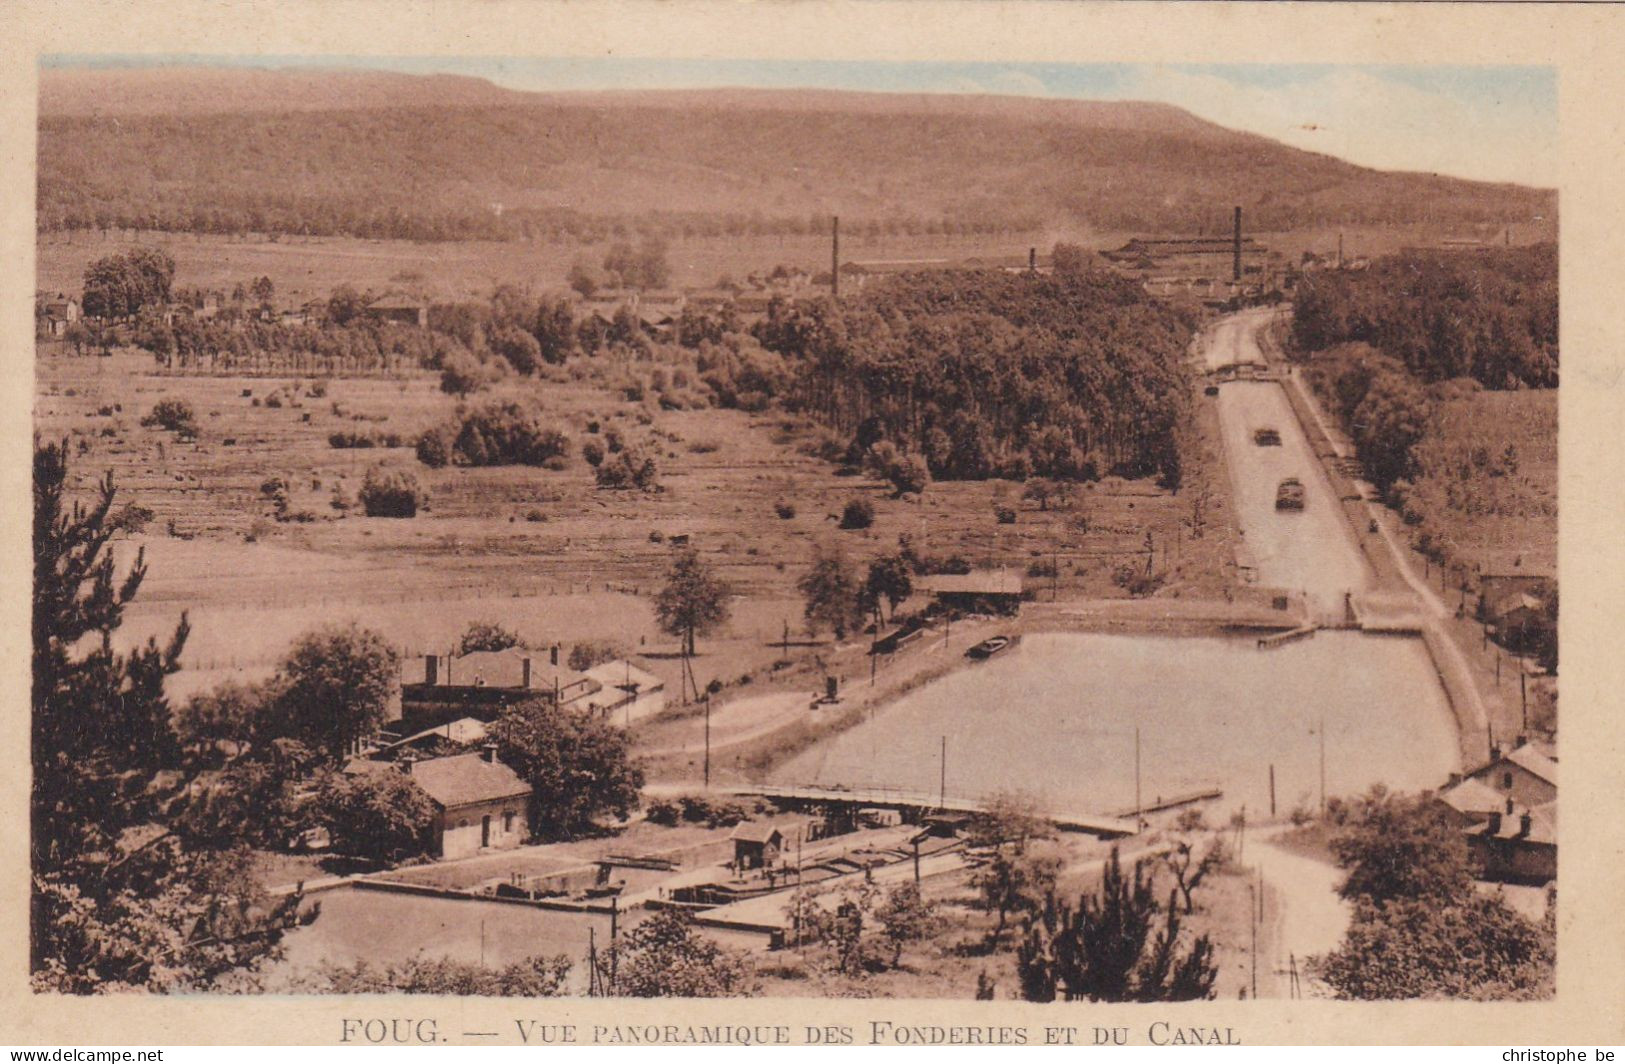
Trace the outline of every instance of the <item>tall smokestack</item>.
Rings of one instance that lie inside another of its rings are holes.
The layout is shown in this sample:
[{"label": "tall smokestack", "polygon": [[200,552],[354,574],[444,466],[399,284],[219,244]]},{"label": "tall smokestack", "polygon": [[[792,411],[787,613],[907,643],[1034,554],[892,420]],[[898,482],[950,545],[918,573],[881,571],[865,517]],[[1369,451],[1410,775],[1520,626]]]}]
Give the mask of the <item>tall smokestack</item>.
[{"label": "tall smokestack", "polygon": [[839,216],[832,216],[832,246],[831,275],[832,297],[838,299],[839,293],[839,270],[840,266],[839,255]]},{"label": "tall smokestack", "polygon": [[1238,205],[1234,209],[1233,246],[1233,280],[1239,282],[1242,278],[1242,208]]}]

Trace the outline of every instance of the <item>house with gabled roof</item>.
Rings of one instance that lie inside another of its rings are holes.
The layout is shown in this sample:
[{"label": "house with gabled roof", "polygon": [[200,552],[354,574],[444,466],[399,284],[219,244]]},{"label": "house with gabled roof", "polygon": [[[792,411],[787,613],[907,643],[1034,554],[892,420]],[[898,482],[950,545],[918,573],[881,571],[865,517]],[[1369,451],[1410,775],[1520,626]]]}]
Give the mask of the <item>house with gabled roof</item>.
[{"label": "house with gabled roof", "polygon": [[533,788],[510,767],[496,757],[496,744],[488,744],[479,752],[422,760],[404,756],[397,764],[434,803],[433,853],[447,859],[472,855],[487,850],[511,848],[520,845],[529,832],[529,805]]}]

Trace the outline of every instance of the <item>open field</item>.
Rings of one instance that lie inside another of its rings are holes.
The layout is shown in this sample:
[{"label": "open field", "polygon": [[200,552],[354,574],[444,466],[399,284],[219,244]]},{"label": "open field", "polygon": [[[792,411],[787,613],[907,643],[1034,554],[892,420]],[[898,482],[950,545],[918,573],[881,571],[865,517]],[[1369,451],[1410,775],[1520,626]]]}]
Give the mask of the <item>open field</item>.
[{"label": "open field", "polygon": [[[1059,575],[1028,578],[1065,596],[1124,597],[1112,578],[1119,565],[1144,566],[1147,529],[1171,595],[1218,594],[1230,578],[1224,477],[1205,463],[1218,453],[1210,441],[1179,495],[1113,477],[1085,487],[1070,508],[1041,511],[1008,481],[940,482],[905,502],[866,478],[838,476],[834,466],[801,453],[814,428],[797,418],[722,410],[679,411],[626,402],[593,382],[562,373],[529,386],[579,445],[592,422],[658,448],[664,491],[648,494],[597,490],[586,462],[575,456],[561,472],[528,467],[427,469],[405,448],[333,449],[330,432],[397,433],[405,444],[456,408],[431,375],[310,382],[271,378],[159,375],[144,356],[73,357],[46,347],[37,366],[36,426],[43,436],[73,435],[77,484],[86,491],[107,469],[113,471],[123,499],[154,512],[146,531],[120,547],[145,546],[150,575],[120,637],[137,640],[165,631],[188,609],[195,625],[180,686],[193,689],[235,670],[267,669],[299,633],[322,621],[355,619],[380,629],[405,652],[443,651],[472,619],[500,620],[536,644],[612,638],[645,655],[676,691],[676,664],[648,604],[670,557],[666,537],[685,533],[737,592],[728,629],[701,642],[700,679],[734,680],[775,660],[786,623],[796,635],[802,627],[796,582],[817,541],[834,539],[858,562],[891,549],[905,532],[924,553],[1019,571],[1058,563]],[[365,519],[352,503],[366,469],[379,462],[414,470],[431,493],[430,510],[411,520]],[[183,397],[196,409],[201,435],[187,443],[138,422],[159,398]],[[832,518],[853,495],[870,498],[878,516],[869,530],[838,532]],[[277,521],[261,485],[274,476],[290,483],[291,511],[310,520]],[[1193,498],[1209,484],[1203,536],[1193,537]],[[995,520],[996,502],[1018,510],[1014,525]],[[792,502],[794,518],[777,517],[774,502]],[[334,509],[335,492],[353,507]],[[264,405],[273,390],[283,405]]]},{"label": "open field", "polygon": [[[565,242],[477,241],[447,243],[335,237],[233,238],[221,235],[125,231],[107,234],[77,231],[40,233],[36,248],[36,288],[50,292],[79,292],[86,266],[97,259],[140,245],[161,247],[176,259],[176,285],[226,290],[261,276],[271,277],[280,302],[293,305],[327,297],[336,286],[347,284],[364,291],[412,288],[438,299],[485,297],[499,284],[510,283],[540,291],[564,288],[570,265],[579,259],[596,265],[609,245]],[[829,269],[830,247],[827,234],[676,238],[668,246],[674,287],[710,286],[725,275],[740,281],[753,272],[766,273],[780,263],[816,272]],[[842,234],[842,261],[1021,255],[1034,245],[1045,255],[1060,240],[1099,250],[1118,247],[1139,233],[1061,226],[1040,231],[1000,236]],[[1469,230],[1460,227],[1419,225],[1387,228],[1318,228],[1249,233],[1292,262],[1306,251],[1334,255],[1341,234],[1347,256],[1388,254],[1412,245],[1429,245]],[[1552,238],[1545,229],[1527,225],[1514,232],[1515,243]]]},{"label": "open field", "polygon": [[[52,292],[79,292],[85,267],[97,259],[138,245],[162,247],[176,260],[176,286],[229,289],[263,275],[272,279],[280,302],[294,304],[325,297],[343,283],[364,291],[409,287],[444,300],[487,296],[498,284],[509,283],[539,290],[564,289],[569,266],[579,259],[597,266],[609,245],[511,241],[439,243],[333,237],[285,237],[275,241],[194,234],[125,231],[104,240],[100,233],[68,232],[41,234],[37,247],[37,288]],[[709,287],[726,275],[740,281],[753,272],[765,274],[778,264],[826,272],[831,258],[828,236],[751,236],[675,239],[668,246],[674,287]],[[1034,245],[1047,254],[1058,234],[1038,232],[1001,237],[842,235],[842,260],[952,258],[994,255],[1023,255]]]},{"label": "open field", "polygon": [[1421,520],[1416,537],[1426,536],[1450,562],[1499,572],[1525,568],[1540,572],[1555,573],[1558,524],[1557,465],[1558,391],[1550,390],[1482,391],[1445,399],[1435,405],[1427,436],[1416,450],[1421,471],[1406,504]]}]

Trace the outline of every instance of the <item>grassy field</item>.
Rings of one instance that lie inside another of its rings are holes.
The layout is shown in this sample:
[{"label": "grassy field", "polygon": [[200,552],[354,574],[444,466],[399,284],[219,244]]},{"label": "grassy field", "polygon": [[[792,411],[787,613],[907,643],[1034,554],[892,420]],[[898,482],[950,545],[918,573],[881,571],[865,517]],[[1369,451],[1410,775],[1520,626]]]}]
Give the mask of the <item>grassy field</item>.
[{"label": "grassy field", "polygon": [[[160,375],[146,356],[74,357],[50,346],[37,362],[35,424],[44,437],[72,437],[76,485],[86,492],[105,471],[113,471],[124,500],[153,511],[146,532],[120,545],[126,559],[143,546],[151,572],[120,636],[136,640],[164,632],[188,609],[195,627],[177,689],[195,689],[235,672],[268,670],[297,635],[318,623],[353,619],[378,628],[408,654],[445,650],[473,619],[499,620],[537,644],[613,638],[640,655],[676,689],[672,641],[657,630],[649,603],[669,560],[671,535],[685,533],[737,592],[728,628],[701,642],[700,683],[714,676],[730,682],[777,659],[784,627],[802,629],[797,581],[819,541],[837,541],[857,563],[893,548],[905,532],[929,555],[961,556],[974,565],[1045,573],[1028,579],[1066,596],[1122,597],[1112,575],[1119,565],[1144,566],[1147,529],[1157,545],[1157,569],[1182,595],[1222,589],[1229,557],[1222,497],[1208,502],[1203,537],[1193,537],[1193,502],[1202,483],[1216,496],[1224,479],[1199,458],[1177,497],[1146,483],[1108,479],[1085,488],[1070,508],[1040,511],[1012,481],[943,482],[908,500],[803,453],[816,429],[793,417],[724,410],[666,410],[614,396],[584,372],[504,387],[531,390],[579,445],[592,421],[656,449],[662,467],[662,492],[601,492],[578,455],[561,471],[522,467],[427,470],[408,448],[333,449],[327,439],[335,431],[394,433],[406,442],[456,408],[430,374],[316,382],[266,378]],[[411,520],[369,519],[332,503],[352,500],[368,467],[378,463],[414,470],[430,491],[430,510]],[[192,404],[202,431],[191,443],[139,422],[158,399],[180,397]],[[864,531],[838,531],[832,517],[855,495],[875,503],[876,523]],[[263,484],[274,476],[291,484],[291,511],[309,520],[277,521]],[[995,505],[1017,509],[1015,524],[998,523]],[[792,519],[777,516],[778,499],[795,505]]]},{"label": "grassy field", "polygon": [[[36,248],[36,288],[51,292],[79,292],[86,266],[101,257],[138,245],[161,246],[176,259],[176,285],[226,289],[264,275],[274,282],[279,303],[293,305],[326,296],[341,283],[378,291],[411,286],[441,300],[488,295],[497,284],[509,283],[541,290],[564,287],[569,266],[578,259],[597,265],[608,247],[604,244],[501,242],[432,243],[326,237],[284,237],[276,241],[197,234],[118,231],[109,233],[69,232],[41,233]],[[752,236],[676,239],[668,248],[674,287],[709,286],[725,275],[741,280],[753,272],[766,273],[780,263],[815,271],[827,270],[831,251],[827,236]],[[1034,245],[1046,255],[1059,240],[1099,250],[1117,247],[1138,234],[1064,227],[1002,237],[842,235],[842,261],[1020,255]],[[1461,230],[1433,225],[1386,228],[1310,229],[1253,235],[1294,263],[1306,251],[1334,255],[1341,235],[1347,257],[1372,256],[1461,234]],[[1518,243],[1548,235],[1531,227],[1514,234]]]},{"label": "grassy field", "polygon": [[1416,448],[1420,474],[1407,503],[1422,519],[1419,533],[1431,536],[1452,561],[1499,571],[1519,567],[1555,573],[1557,538],[1557,390],[1475,392],[1436,403],[1428,437]]},{"label": "grassy field", "polygon": [[[97,259],[139,244],[164,248],[176,260],[176,285],[225,289],[263,275],[274,281],[279,303],[294,304],[325,297],[341,283],[378,291],[411,286],[441,300],[489,295],[498,284],[509,283],[541,290],[564,288],[569,266],[579,258],[595,266],[603,259],[608,244],[501,242],[424,243],[408,241],[293,236],[274,241],[176,233],[114,233],[105,241],[100,233],[62,232],[42,234],[37,245],[37,288],[52,292],[79,292],[85,267]],[[668,247],[674,287],[711,286],[725,275],[741,281],[752,272],[766,273],[780,263],[813,271],[829,269],[829,238],[822,236],[746,236],[674,240]],[[1036,244],[1047,254],[1058,235],[1037,233],[1000,238],[945,236],[868,237],[842,233],[843,260],[962,257],[977,255],[1023,255]]]}]

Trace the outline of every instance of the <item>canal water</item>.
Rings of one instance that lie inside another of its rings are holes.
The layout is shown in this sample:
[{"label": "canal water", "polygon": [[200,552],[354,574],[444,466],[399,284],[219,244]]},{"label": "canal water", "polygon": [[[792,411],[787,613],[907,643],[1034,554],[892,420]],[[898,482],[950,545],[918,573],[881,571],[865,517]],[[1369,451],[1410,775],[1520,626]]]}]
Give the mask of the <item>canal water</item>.
[{"label": "canal water", "polygon": [[1452,713],[1421,640],[1324,631],[1274,649],[1260,651],[1251,637],[1179,637],[1070,633],[1033,634],[989,662],[966,666],[905,696],[867,721],[795,757],[774,774],[777,784],[876,786],[932,794],[975,799],[1005,790],[1027,793],[1055,812],[1110,813],[1133,808],[1137,728],[1142,800],[1146,802],[1217,786],[1225,795],[1211,816],[1241,807],[1268,814],[1272,765],[1278,815],[1319,802],[1322,740],[1327,794],[1352,796],[1379,782],[1403,791],[1435,787],[1457,766],[1458,747]]}]

